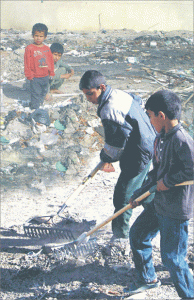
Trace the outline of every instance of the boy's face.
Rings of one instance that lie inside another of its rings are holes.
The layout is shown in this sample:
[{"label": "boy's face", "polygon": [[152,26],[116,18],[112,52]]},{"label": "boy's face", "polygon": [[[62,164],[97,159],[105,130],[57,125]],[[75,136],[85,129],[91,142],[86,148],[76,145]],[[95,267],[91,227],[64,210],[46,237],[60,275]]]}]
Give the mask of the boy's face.
[{"label": "boy's face", "polygon": [[37,46],[42,46],[45,39],[46,39],[44,31],[35,31],[34,36],[33,34],[34,42]]},{"label": "boy's face", "polygon": [[165,116],[163,112],[159,111],[158,115],[156,116],[154,112],[150,110],[147,110],[147,113],[150,119],[151,124],[153,125],[158,133],[160,133],[164,127],[165,123],[164,122],[165,120]]},{"label": "boy's face", "polygon": [[94,104],[98,104],[98,99],[102,92],[103,91],[101,87],[100,86],[97,90],[97,88],[85,89],[82,90],[84,94],[85,94],[88,101]]},{"label": "boy's face", "polygon": [[54,63],[55,63],[61,59],[62,55],[63,54],[56,52],[51,53],[53,54]]}]

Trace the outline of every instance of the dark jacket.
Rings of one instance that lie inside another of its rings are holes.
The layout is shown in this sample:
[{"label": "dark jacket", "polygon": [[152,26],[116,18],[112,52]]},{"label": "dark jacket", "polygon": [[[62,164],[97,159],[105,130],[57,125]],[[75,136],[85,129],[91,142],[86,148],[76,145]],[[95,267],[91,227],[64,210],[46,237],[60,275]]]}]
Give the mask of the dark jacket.
[{"label": "dark jacket", "polygon": [[108,85],[105,92],[101,96],[99,100],[98,115],[101,119],[104,128],[105,136],[105,144],[100,155],[102,161],[109,162],[120,161],[121,170],[131,175],[131,178],[135,176],[141,172],[152,158],[155,138],[155,132],[146,113],[139,104],[139,99],[136,100],[133,96],[123,91],[117,89],[113,89]]},{"label": "dark jacket", "polygon": [[171,189],[155,193],[154,203],[156,211],[159,214],[173,218],[185,220],[192,218],[192,210],[194,195],[194,186],[190,185],[178,187],[174,187],[174,185],[186,181],[194,180],[194,142],[190,135],[186,132],[180,124],[179,124],[166,134],[164,132],[158,135],[156,139],[154,149],[155,149],[154,162],[154,168],[148,175],[148,179],[144,186],[135,192],[132,197],[134,199],[145,192],[152,186],[156,184],[158,180],[163,179],[165,186]]}]

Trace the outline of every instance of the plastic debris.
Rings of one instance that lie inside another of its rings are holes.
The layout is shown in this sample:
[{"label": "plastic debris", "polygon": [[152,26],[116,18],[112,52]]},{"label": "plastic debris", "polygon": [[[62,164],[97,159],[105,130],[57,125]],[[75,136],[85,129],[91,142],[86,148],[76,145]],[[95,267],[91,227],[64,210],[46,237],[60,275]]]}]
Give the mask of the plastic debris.
[{"label": "plastic debris", "polygon": [[3,144],[9,144],[10,141],[3,136],[0,136],[0,143]]},{"label": "plastic debris", "polygon": [[67,169],[59,160],[56,164],[56,169],[61,172],[66,172],[67,170]]},{"label": "plastic debris", "polygon": [[127,59],[128,63],[129,63],[133,64],[138,63],[138,59],[135,57],[128,57]]},{"label": "plastic debris", "polygon": [[54,127],[59,130],[64,130],[65,128],[65,126],[58,120],[57,119],[54,123]]},{"label": "plastic debris", "polygon": [[50,120],[49,115],[47,110],[42,109],[38,108],[40,109],[36,109],[31,115],[31,118],[34,119],[35,122],[46,125],[47,126],[51,125],[50,124]]}]

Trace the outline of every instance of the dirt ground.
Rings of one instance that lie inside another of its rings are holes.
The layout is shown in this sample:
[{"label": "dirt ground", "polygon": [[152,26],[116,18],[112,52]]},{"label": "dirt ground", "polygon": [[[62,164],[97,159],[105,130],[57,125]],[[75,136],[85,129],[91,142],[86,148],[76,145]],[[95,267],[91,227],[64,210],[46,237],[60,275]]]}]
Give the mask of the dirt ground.
[{"label": "dirt ground", "polygon": [[[69,243],[69,239],[53,239],[25,237],[22,224],[26,222],[29,217],[55,214],[68,197],[77,187],[77,182],[64,186],[62,182],[59,186],[55,186],[43,196],[31,195],[20,190],[15,195],[8,192],[2,212],[7,214],[6,222],[7,226],[1,229],[1,260],[2,264],[1,275],[1,299],[107,299],[124,299],[128,296],[123,292],[123,288],[127,287],[137,279],[131,255],[126,256],[121,245],[111,245],[110,240],[112,235],[110,223],[97,232],[92,238],[97,238],[90,250],[90,241],[83,245],[83,250],[80,245],[81,255],[71,249],[69,254],[63,250],[59,252],[55,251],[48,254],[40,253],[41,247],[48,244],[54,249],[58,243]],[[58,218],[57,225],[72,232],[75,238],[99,224],[113,214],[112,194],[120,170],[116,163],[116,173],[109,173],[99,172],[84,189],[77,198],[70,202],[63,214],[64,220]],[[157,274],[162,283],[162,287],[140,294],[138,299],[179,299],[176,293],[167,271],[161,263],[159,247],[159,235],[153,243],[153,256]],[[143,209],[139,207],[134,210],[131,221],[131,225]],[[192,249],[192,233],[193,221],[190,225],[190,239],[189,250],[190,256]],[[91,167],[95,166],[99,157],[95,157],[91,162]]]},{"label": "dirt ground", "polygon": [[[112,215],[114,210],[112,201],[114,188],[120,171],[118,164],[114,164],[116,172],[106,173],[99,171],[78,196],[73,200],[68,202],[68,199],[99,161],[99,151],[92,153],[86,164],[82,167],[79,175],[66,182],[63,177],[57,176],[55,181],[51,182],[42,193],[27,189],[22,185],[18,188],[3,188],[1,194],[1,286],[0,299],[35,300],[45,299],[49,300],[64,299],[126,299],[127,295],[122,291],[137,279],[131,254],[126,256],[122,244],[114,245],[109,242],[112,235],[110,222],[92,236],[92,239],[78,249],[81,253],[77,253],[76,248],[67,253],[66,246],[60,250],[55,246],[69,243],[73,239],[44,237],[39,238],[25,237],[23,224],[31,224],[28,220],[35,216],[46,216],[55,215],[63,204],[67,201],[68,206],[63,213],[64,219],[58,217],[55,221],[59,227],[71,231],[75,240],[81,233],[86,232]],[[192,102],[188,101],[191,94],[192,79],[186,80],[187,73],[182,77],[176,78],[172,76],[153,71],[154,67],[164,72],[170,72],[174,69],[191,70],[191,53],[185,45],[180,51],[175,47],[165,48],[162,43],[165,40],[157,40],[159,48],[141,48],[147,34],[137,36],[136,46],[131,53],[141,57],[141,63],[137,64],[127,63],[123,61],[115,63],[97,64],[96,60],[99,54],[91,59],[84,57],[65,57],[66,61],[74,68],[76,74],[63,85],[62,90],[66,93],[80,93],[78,86],[81,75],[88,69],[95,69],[101,71],[107,79],[107,83],[116,88],[133,91],[142,96],[144,100],[157,89],[166,87],[174,90],[182,96],[183,104],[187,103],[184,108],[183,119],[186,127],[191,128],[187,122],[190,117],[186,112],[191,111]],[[171,280],[169,274],[160,260],[159,235],[153,242],[153,257],[158,277],[162,283],[161,287],[143,293],[130,299],[179,299]],[[23,82],[9,82],[4,87],[3,102],[6,112],[14,107],[14,99],[29,97],[27,91],[21,91]],[[193,270],[193,218],[189,227],[189,243],[187,260]],[[122,44],[127,38],[127,31],[99,34],[104,43],[111,37],[123,39]],[[84,35],[88,51],[95,47],[92,43],[89,35]],[[130,223],[132,224],[142,210],[141,206],[134,210]],[[170,35],[180,41],[180,35],[186,37],[187,33],[176,33]],[[43,251],[43,246],[49,244],[52,250],[48,253]],[[51,104],[60,99],[52,97]],[[4,58],[12,54],[5,52],[3,54]],[[55,225],[41,224],[49,227]],[[111,60],[106,55],[106,61]],[[149,41],[154,40],[152,35]],[[129,57],[130,53],[125,56]]]}]

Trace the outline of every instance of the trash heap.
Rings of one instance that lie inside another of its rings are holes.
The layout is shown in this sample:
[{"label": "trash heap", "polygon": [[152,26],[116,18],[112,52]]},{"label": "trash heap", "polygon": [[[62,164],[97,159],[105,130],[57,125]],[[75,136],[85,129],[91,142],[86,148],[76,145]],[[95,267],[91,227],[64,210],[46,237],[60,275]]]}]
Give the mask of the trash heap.
[{"label": "trash heap", "polygon": [[108,31],[104,29],[98,32],[77,32],[65,31],[48,34],[46,42],[49,46],[54,42],[60,42],[64,48],[63,59],[74,68],[75,74],[70,81],[64,83],[66,91],[64,96],[57,95],[51,103],[44,103],[43,107],[33,112],[29,110],[29,93],[24,74],[23,57],[26,46],[32,42],[31,32],[11,29],[7,30],[1,29],[2,42],[0,50],[2,67],[1,90],[1,137],[0,141],[1,151],[1,162],[2,190],[9,188],[18,188],[24,185],[31,189],[42,191],[60,178],[68,180],[78,176],[80,170],[91,156],[103,146],[103,132],[100,121],[96,115],[96,108],[91,104],[87,102],[78,88],[81,75],[88,69],[97,69],[105,75],[107,82],[115,88],[119,88],[138,94],[145,102],[150,94],[160,89],[171,89],[181,97],[183,107],[182,122],[192,136],[194,129],[193,120],[193,77],[194,69],[190,62],[194,60],[193,45],[193,32],[183,31],[164,32],[160,31],[147,32],[147,31],[138,32],[128,29]]},{"label": "trash heap", "polygon": [[[32,112],[28,112],[17,110],[9,111],[4,118],[3,128],[0,142],[1,146],[1,163],[2,189],[12,188],[14,189],[24,187],[41,192],[58,180],[70,180],[74,177],[79,176],[80,169],[86,164],[88,159],[97,151],[102,147],[103,140],[96,130],[100,124],[99,118],[95,117],[95,109],[80,95],[66,101],[58,106],[46,108],[39,108]],[[90,115],[93,110],[93,116]]]},{"label": "trash heap", "polygon": [[[49,33],[45,42],[50,46],[54,42],[58,42],[62,44],[64,48],[64,56],[75,69],[77,73],[81,73],[84,65],[96,66],[100,65],[101,69],[105,69],[104,65],[117,64],[116,68],[112,75],[119,74],[121,69],[124,76],[131,76],[136,70],[136,75],[145,75],[145,73],[140,71],[141,66],[157,68],[161,71],[167,71],[166,76],[172,75],[173,79],[186,79],[193,83],[193,66],[190,64],[193,59],[193,33],[189,31],[174,31],[168,32],[158,31],[148,32],[150,31],[137,32],[133,30],[125,29],[121,30],[102,30],[98,32],[71,32],[64,30],[63,32]],[[23,56],[26,46],[32,42],[31,31],[22,31],[11,29],[9,30],[1,30],[2,44],[1,48],[2,60],[2,73],[3,81],[9,80],[10,81],[20,80],[24,78],[23,67],[21,69],[21,62],[23,65]],[[15,63],[9,64],[9,58]],[[174,85],[174,80],[172,80],[171,85]]]}]

